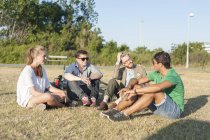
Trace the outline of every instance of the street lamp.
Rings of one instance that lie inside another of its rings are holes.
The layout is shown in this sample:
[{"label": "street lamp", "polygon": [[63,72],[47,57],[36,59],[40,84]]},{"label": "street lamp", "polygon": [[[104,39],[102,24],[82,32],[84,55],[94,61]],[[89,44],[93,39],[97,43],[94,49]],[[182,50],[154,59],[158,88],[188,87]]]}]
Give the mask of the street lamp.
[{"label": "street lamp", "polygon": [[188,38],[187,43],[186,58],[186,67],[188,70],[189,66],[189,52],[190,38],[190,18],[194,17],[194,13],[189,13],[188,18],[188,25],[187,34]]}]

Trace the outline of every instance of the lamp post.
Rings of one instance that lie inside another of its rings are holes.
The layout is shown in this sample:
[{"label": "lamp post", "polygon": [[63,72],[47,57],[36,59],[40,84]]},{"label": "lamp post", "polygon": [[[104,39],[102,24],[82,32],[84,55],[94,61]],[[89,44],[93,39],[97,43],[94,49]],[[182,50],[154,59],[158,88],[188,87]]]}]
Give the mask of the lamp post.
[{"label": "lamp post", "polygon": [[187,34],[188,38],[187,43],[186,58],[186,67],[188,70],[189,66],[189,52],[190,38],[190,18],[194,17],[194,13],[189,13],[188,18],[188,23]]}]

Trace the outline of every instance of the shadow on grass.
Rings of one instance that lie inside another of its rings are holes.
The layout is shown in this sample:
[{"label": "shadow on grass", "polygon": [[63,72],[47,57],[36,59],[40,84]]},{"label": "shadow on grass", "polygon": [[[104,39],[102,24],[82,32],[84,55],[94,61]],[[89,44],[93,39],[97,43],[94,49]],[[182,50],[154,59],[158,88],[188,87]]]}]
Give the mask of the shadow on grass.
[{"label": "shadow on grass", "polygon": [[208,97],[210,96],[207,95],[201,95],[203,96],[199,96],[194,98],[187,99],[186,98],[187,102],[185,105],[185,109],[183,115],[182,113],[182,117],[185,117],[195,112],[205,105],[208,101]]},{"label": "shadow on grass", "polygon": [[[182,118],[183,118],[195,112],[201,108],[208,102],[208,97],[210,96],[206,95],[201,95],[203,96],[199,96],[194,98],[187,99],[186,98],[187,102],[185,105],[185,110],[181,117]],[[134,116],[133,114],[133,118],[134,118],[145,116],[149,116],[154,114],[150,112],[146,112],[142,114],[142,112],[138,113],[137,112]]]},{"label": "shadow on grass", "polygon": [[163,128],[156,133],[151,136],[147,137],[146,140],[155,140],[153,139],[160,140],[174,140],[172,139],[181,140],[189,139],[200,140],[206,140],[210,138],[210,134],[208,130],[210,130],[210,122],[201,121],[195,120],[191,120],[191,119],[189,120],[182,120],[175,122],[168,126],[164,128]]},{"label": "shadow on grass", "polygon": [[151,112],[144,112],[146,113],[141,114],[143,113],[137,113],[132,116],[134,118],[132,119],[137,118],[147,116],[153,115],[153,113]]},{"label": "shadow on grass", "polygon": [[0,96],[9,95],[16,94],[16,92],[10,92],[6,93],[0,93]]}]

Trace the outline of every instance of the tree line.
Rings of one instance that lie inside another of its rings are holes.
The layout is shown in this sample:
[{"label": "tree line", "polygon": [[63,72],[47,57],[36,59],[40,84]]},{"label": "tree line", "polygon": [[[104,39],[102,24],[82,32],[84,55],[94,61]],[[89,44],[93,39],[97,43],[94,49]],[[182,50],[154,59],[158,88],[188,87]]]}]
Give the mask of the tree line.
[{"label": "tree line", "polygon": [[[0,57],[1,55],[0,63],[24,63],[24,59],[25,53],[28,48],[38,44],[45,46],[48,50],[48,54],[59,55],[67,55],[69,58],[68,63],[72,62],[75,51],[81,49],[85,49],[90,53],[91,61],[92,63],[100,65],[113,65],[116,60],[116,54],[120,51],[126,51],[131,55],[136,63],[140,63],[148,66],[151,62],[151,58],[155,52],[162,51],[161,47],[150,51],[146,46],[139,46],[134,50],[130,50],[130,48],[127,44],[122,45],[118,45],[116,41],[112,40],[107,42],[103,38],[101,30],[95,26],[98,19],[98,13],[93,9],[96,7],[94,0],[59,0],[56,2],[48,2],[36,0],[0,0]],[[202,47],[203,44],[199,42],[190,43],[190,64],[203,67],[208,64],[210,57],[208,53]],[[179,44],[170,52],[174,65],[184,65],[186,58],[186,43]]]}]

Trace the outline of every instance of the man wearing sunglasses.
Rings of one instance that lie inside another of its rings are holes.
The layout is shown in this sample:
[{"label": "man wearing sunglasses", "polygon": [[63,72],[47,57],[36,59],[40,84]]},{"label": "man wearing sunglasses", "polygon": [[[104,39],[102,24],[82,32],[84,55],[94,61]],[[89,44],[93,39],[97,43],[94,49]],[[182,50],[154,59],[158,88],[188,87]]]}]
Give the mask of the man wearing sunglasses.
[{"label": "man wearing sunglasses", "polygon": [[107,104],[109,100],[109,99],[113,97],[113,95],[115,95],[119,98],[114,102],[116,103],[112,103],[111,108],[115,107],[121,99],[122,98],[119,94],[119,91],[124,88],[128,86],[136,79],[147,76],[146,75],[146,72],[144,67],[143,66],[134,64],[131,57],[127,54],[122,52],[119,52],[117,56],[117,61],[115,65],[115,69],[113,79],[111,79],[108,83],[108,85],[104,95],[104,98],[100,105],[97,109],[100,110],[106,110],[108,109],[108,105]]},{"label": "man wearing sunglasses", "polygon": [[96,106],[96,101],[98,97],[99,93],[99,81],[102,77],[103,76],[101,72],[93,65],[89,63],[88,62],[89,58],[88,56],[88,52],[84,50],[80,50],[76,52],[75,56],[76,62],[69,65],[66,69],[64,73],[64,77],[68,82],[68,95],[70,99],[77,100],[81,100],[84,106],[92,106],[92,107]]}]

